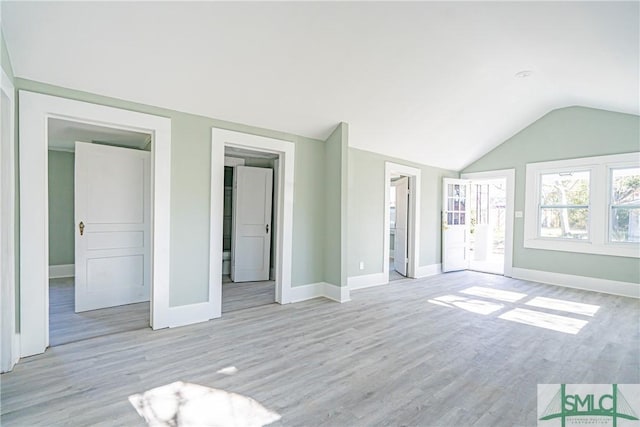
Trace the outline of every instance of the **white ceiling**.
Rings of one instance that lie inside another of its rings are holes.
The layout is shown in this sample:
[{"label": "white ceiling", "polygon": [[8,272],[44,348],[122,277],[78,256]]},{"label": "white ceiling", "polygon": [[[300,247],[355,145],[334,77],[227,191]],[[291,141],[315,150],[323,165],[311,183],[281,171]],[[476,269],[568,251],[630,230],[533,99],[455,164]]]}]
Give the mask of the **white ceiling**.
[{"label": "white ceiling", "polygon": [[49,119],[47,128],[48,134],[48,143],[49,149],[63,151],[75,151],[75,142],[77,141],[98,143],[129,148],[142,149],[147,145],[151,138],[149,134],[124,130],[89,124],[81,123],[59,119]]},{"label": "white ceiling", "polygon": [[[639,114],[640,2],[408,2],[404,3],[334,2],[229,3],[225,2],[2,2],[2,25],[16,76],[157,106],[323,139],[341,120],[350,124],[350,146],[446,168],[459,170],[552,109],[578,105]],[[522,79],[513,77],[520,70],[533,70],[532,76]]]}]

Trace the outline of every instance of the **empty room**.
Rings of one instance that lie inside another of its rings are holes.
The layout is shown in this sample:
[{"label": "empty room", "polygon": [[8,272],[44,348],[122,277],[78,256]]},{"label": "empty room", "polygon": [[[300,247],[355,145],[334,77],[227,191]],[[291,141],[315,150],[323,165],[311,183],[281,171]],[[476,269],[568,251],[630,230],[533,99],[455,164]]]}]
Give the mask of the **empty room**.
[{"label": "empty room", "polygon": [[640,426],[640,2],[559,1],[555,2],[359,2],[5,1],[0,2],[1,97],[0,124],[0,423],[4,426],[466,426]]}]

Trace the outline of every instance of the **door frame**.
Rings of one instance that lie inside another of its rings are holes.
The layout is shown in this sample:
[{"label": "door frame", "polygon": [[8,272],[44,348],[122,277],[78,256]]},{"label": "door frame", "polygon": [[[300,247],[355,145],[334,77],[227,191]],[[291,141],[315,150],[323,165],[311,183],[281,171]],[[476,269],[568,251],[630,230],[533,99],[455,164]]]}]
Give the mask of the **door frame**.
[{"label": "door frame", "polygon": [[[2,199],[6,197],[7,205],[2,204],[2,215],[7,217],[7,229],[0,229],[0,235],[5,236],[9,244],[9,249],[6,257],[0,261],[0,278],[9,278],[6,282],[2,279],[2,288],[0,292],[0,312],[7,315],[9,322],[0,322],[3,329],[0,335],[0,346],[8,351],[8,360],[4,359],[0,360],[0,372],[7,372],[11,370],[19,358],[20,336],[16,329],[16,268],[15,245],[15,120],[15,88],[6,73],[2,70],[0,80],[0,89],[9,102],[8,123],[2,122],[0,126],[8,130],[7,165],[6,170],[2,170],[2,165],[0,165],[0,173],[2,177],[0,190]],[[1,266],[5,266],[4,271]]]},{"label": "door frame", "polygon": [[391,175],[398,174],[409,178],[409,199],[407,241],[408,239],[409,260],[407,268],[407,277],[412,278],[417,278],[419,263],[420,233],[421,203],[421,169],[386,161],[385,163],[384,186],[384,218],[383,231],[384,235],[383,246],[383,274],[388,284],[390,271],[389,266],[390,242],[390,197]]},{"label": "door frame", "polygon": [[163,117],[69,99],[25,91],[19,91],[20,131],[20,297],[21,358],[44,352],[49,344],[48,284],[49,280],[48,249],[48,118],[54,118],[127,130],[148,133],[152,136],[151,143],[151,218],[152,240],[150,261],[152,266],[151,287],[150,322],[153,330],[175,325],[175,308],[169,307],[170,239],[171,139],[171,119]]},{"label": "door frame", "polygon": [[472,181],[477,180],[481,181],[483,180],[498,179],[502,178],[506,179],[506,198],[505,221],[505,245],[504,268],[504,277],[512,277],[513,265],[513,244],[514,216],[515,194],[515,169],[504,169],[499,170],[465,173],[461,174],[461,179],[467,179]]},{"label": "door frame", "polygon": [[212,127],[211,173],[210,248],[209,293],[212,297],[213,313],[214,317],[220,317],[222,313],[222,261],[223,249],[222,245],[224,161],[225,147],[233,147],[277,154],[279,162],[277,180],[274,184],[274,192],[277,186],[278,196],[277,205],[272,207],[275,211],[276,226],[271,228],[275,231],[275,279],[276,301],[281,304],[292,303],[291,278],[292,266],[293,216],[295,143],[292,142]]}]

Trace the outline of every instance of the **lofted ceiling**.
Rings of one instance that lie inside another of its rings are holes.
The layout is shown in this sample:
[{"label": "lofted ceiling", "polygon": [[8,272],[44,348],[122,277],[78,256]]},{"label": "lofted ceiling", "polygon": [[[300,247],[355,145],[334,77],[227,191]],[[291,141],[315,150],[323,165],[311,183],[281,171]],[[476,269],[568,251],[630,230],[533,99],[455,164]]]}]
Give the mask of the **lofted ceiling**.
[{"label": "lofted ceiling", "polygon": [[[324,140],[341,120],[350,124],[350,146],[458,171],[552,109],[575,105],[639,114],[640,2],[243,2],[2,2],[2,26],[15,75],[22,78]],[[515,77],[519,71],[532,71],[528,78]]]}]

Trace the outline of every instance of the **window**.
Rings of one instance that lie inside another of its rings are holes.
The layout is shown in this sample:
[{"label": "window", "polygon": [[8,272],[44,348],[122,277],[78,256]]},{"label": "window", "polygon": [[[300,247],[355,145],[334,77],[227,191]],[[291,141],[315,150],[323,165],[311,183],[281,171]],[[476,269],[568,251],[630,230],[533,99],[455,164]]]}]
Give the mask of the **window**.
[{"label": "window", "polygon": [[539,237],[545,237],[570,239],[589,240],[589,193],[590,171],[583,171],[577,172],[567,171],[563,172],[545,173],[541,175],[540,188]]},{"label": "window", "polygon": [[527,164],[524,227],[524,247],[531,248],[632,257],[640,257],[640,153],[625,154]]},{"label": "window", "polygon": [[640,242],[640,168],[615,168],[611,169],[610,190],[611,195],[610,206],[609,237],[609,242]]}]

